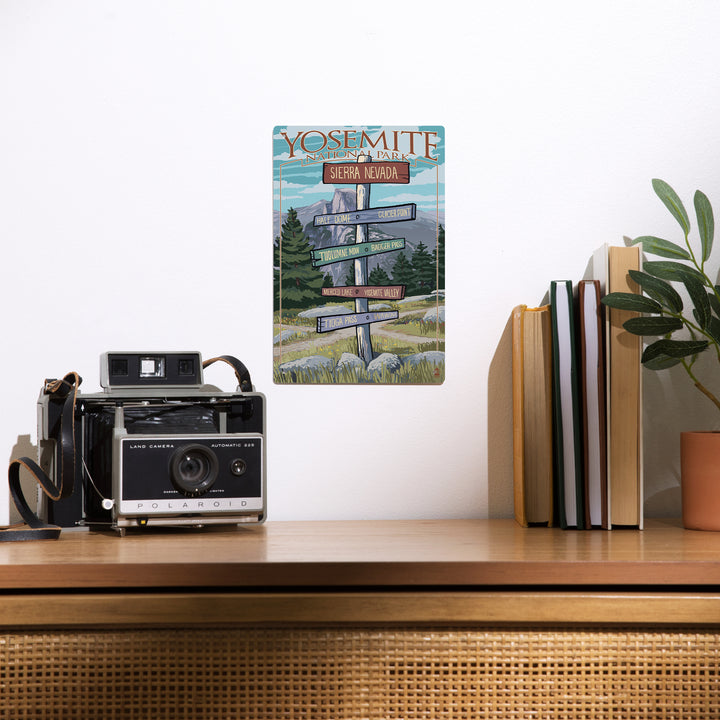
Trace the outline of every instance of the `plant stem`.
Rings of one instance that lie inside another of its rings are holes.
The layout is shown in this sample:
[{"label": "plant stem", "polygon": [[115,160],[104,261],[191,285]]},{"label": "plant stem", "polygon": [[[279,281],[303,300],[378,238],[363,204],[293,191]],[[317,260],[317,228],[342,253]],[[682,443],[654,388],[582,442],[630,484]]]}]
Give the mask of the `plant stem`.
[{"label": "plant stem", "polygon": [[719,410],[720,408],[720,400],[698,380],[692,371],[690,366],[683,359],[682,364],[686,371],[694,383],[695,387],[714,403]]},{"label": "plant stem", "polygon": [[704,274],[703,268],[698,265],[692,246],[689,240],[689,232],[685,232],[684,236],[686,246],[688,250],[691,257],[691,260],[693,264],[700,272]]},{"label": "plant stem", "polygon": [[695,385],[698,390],[704,394],[715,404],[718,409],[720,409],[720,401],[706,388],[699,382],[695,382]]}]

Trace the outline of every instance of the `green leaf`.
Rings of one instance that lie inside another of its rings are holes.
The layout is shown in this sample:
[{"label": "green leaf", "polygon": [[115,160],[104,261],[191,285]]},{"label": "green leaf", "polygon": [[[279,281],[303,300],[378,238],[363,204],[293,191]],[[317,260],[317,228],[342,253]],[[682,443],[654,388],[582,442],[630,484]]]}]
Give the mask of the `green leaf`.
[{"label": "green leaf", "polygon": [[720,301],[714,292],[708,292],[708,298],[712,309],[714,313],[717,317],[720,317]]},{"label": "green leaf", "polygon": [[712,249],[714,234],[714,217],[712,207],[706,195],[699,190],[697,190],[694,196],[694,204],[698,223],[698,227],[702,245],[702,252],[703,262],[709,259]]},{"label": "green leaf", "polygon": [[692,259],[690,253],[679,245],[663,239],[653,236],[641,236],[632,240],[632,244],[642,244],[643,251],[656,255],[669,258],[676,258],[688,260]]},{"label": "green leaf", "polygon": [[612,308],[639,312],[658,313],[662,312],[662,307],[659,303],[652,299],[638,294],[622,292],[614,292],[606,295],[602,298],[601,302],[607,306]]},{"label": "green leaf", "polygon": [[690,224],[688,216],[682,202],[677,194],[669,184],[659,179],[652,179],[652,185],[655,193],[678,222],[682,228],[686,236],[690,233]]},{"label": "green leaf", "polygon": [[671,261],[646,261],[643,265],[644,270],[651,275],[658,278],[666,280],[683,282],[686,277],[694,277],[704,283],[706,278],[699,271],[692,267],[684,265],[680,263]]},{"label": "green leaf", "polygon": [[636,282],[649,296],[675,313],[680,313],[683,309],[683,302],[681,297],[677,291],[668,283],[643,272],[635,270],[629,270],[629,274],[632,280]]},{"label": "green leaf", "polygon": [[720,345],[720,320],[713,316],[708,326],[707,331],[712,337],[716,344]]},{"label": "green leaf", "polygon": [[712,315],[710,302],[704,284],[692,277],[688,276],[683,281],[688,291],[688,293],[695,307],[695,316],[699,325],[704,329],[708,327]]},{"label": "green leaf", "polygon": [[643,361],[643,367],[656,371],[670,368],[682,362],[682,358],[673,358],[666,355],[658,355],[660,356],[647,361]]},{"label": "green leaf", "polygon": [[633,334],[642,336],[649,335],[664,335],[683,328],[683,323],[680,319],[669,317],[637,317],[627,320],[623,325],[624,329]]},{"label": "green leaf", "polygon": [[644,351],[642,357],[642,363],[645,364],[649,361],[664,355],[673,358],[681,358],[694,355],[706,349],[710,345],[708,341],[687,340],[683,341],[679,340],[661,339],[647,346]]}]

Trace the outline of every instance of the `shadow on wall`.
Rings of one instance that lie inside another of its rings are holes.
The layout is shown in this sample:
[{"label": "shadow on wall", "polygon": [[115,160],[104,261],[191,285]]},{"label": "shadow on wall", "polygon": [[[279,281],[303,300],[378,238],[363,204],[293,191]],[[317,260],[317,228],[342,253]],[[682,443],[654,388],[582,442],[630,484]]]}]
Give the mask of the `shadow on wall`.
[{"label": "shadow on wall", "polygon": [[[19,435],[15,444],[12,449],[8,464],[14,459],[25,456],[33,459],[37,459],[37,446],[31,442],[31,436],[29,435]],[[24,496],[32,509],[35,505],[37,494],[37,485],[34,479],[25,469],[21,475],[21,485]],[[20,522],[21,518],[11,499],[10,500],[10,523]]]},{"label": "shadow on wall", "polygon": [[[647,517],[679,517],[681,513],[680,470],[680,433],[686,431],[704,431],[717,430],[720,425],[720,412],[693,385],[686,373],[680,366],[658,372],[643,370],[644,471],[645,477],[645,512]],[[713,376],[717,376],[717,361],[709,351],[700,356],[692,371],[715,392],[717,383],[712,383]]]},{"label": "shadow on wall", "polygon": [[488,378],[488,474],[488,514],[490,518],[514,518],[513,494],[512,451],[512,328],[510,315],[490,364]]}]

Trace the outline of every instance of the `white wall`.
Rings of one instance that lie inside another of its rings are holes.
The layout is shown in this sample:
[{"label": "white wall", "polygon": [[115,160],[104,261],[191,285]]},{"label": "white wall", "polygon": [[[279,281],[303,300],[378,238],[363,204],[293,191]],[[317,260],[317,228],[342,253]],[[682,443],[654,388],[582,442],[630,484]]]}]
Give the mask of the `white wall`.
[{"label": "white wall", "polygon": [[[223,352],[243,358],[269,405],[269,513],[272,520],[510,515],[507,320],[514,304],[539,302],[551,279],[580,277],[593,250],[603,242],[620,243],[623,235],[676,232],[650,188],[651,177],[663,177],[688,200],[698,186],[720,205],[720,83],[720,5],[714,2],[542,3],[317,2],[248,4],[226,1],[1,0],[0,5],[0,210],[3,410],[0,416],[0,454],[9,459],[17,442],[35,439],[35,401],[43,378],[77,369],[88,392],[98,389],[98,354],[109,349],[197,349],[207,356]],[[447,379],[442,387],[288,387],[272,385],[271,133],[275,123],[349,123],[444,124],[447,138]],[[647,495],[658,511],[678,512],[675,447],[653,465]],[[664,446],[675,442],[679,409],[694,397],[684,383],[662,391],[673,401],[658,423],[647,419],[649,445],[662,436]],[[231,377],[214,367],[207,379],[230,389]]]}]

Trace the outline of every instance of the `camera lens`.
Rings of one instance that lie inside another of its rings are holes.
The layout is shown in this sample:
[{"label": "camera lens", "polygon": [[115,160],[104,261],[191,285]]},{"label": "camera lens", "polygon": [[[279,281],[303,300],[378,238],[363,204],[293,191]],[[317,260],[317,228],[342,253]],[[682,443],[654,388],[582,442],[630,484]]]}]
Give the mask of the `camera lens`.
[{"label": "camera lens", "polygon": [[184,495],[193,496],[198,496],[208,491],[214,483],[218,473],[218,461],[216,455],[205,446],[198,444],[183,446],[173,455],[170,465],[171,480],[176,489]]}]

